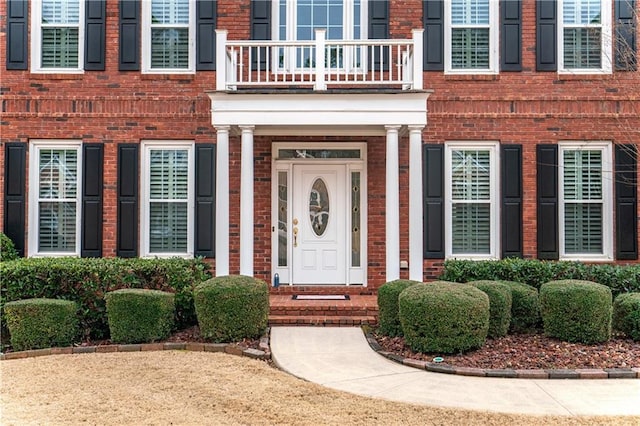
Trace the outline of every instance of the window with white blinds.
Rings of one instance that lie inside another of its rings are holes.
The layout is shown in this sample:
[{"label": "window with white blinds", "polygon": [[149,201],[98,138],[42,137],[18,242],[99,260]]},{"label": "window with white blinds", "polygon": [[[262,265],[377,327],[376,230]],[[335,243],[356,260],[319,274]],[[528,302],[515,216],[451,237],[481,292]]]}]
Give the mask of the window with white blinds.
[{"label": "window with white blinds", "polygon": [[608,238],[607,233],[611,233],[608,216],[612,187],[609,175],[610,171],[604,164],[611,164],[606,157],[608,150],[600,147],[591,148],[586,143],[584,147],[567,147],[561,148],[562,205],[561,206],[562,240],[563,256],[603,256],[607,255]]},{"label": "window with white blinds", "polygon": [[193,0],[152,0],[143,2],[143,44],[144,48],[143,59],[144,70],[150,72],[158,71],[165,72],[192,72],[195,67],[194,9],[195,5]]},{"label": "window with white blinds", "polygon": [[144,168],[145,206],[142,220],[145,238],[145,255],[191,255],[193,251],[192,231],[193,199],[192,147],[191,143],[182,145],[160,146],[153,144],[146,145],[144,152]]},{"label": "window with white blinds", "polygon": [[559,36],[561,53],[559,57],[561,64],[560,69],[566,71],[582,71],[586,72],[602,70],[611,72],[611,0],[562,0],[558,2],[560,7],[559,14],[561,23]]},{"label": "window with white blinds", "polygon": [[30,180],[31,184],[30,189],[30,223],[34,224],[33,231],[29,233],[29,255],[79,255],[80,195],[80,174],[81,166],[80,143],[60,141],[64,144],[56,145],[49,141],[43,142],[33,141],[30,154]]},{"label": "window with white blinds", "polygon": [[496,164],[497,146],[484,144],[479,146],[452,144],[447,145],[447,198],[448,202],[447,211],[448,237],[447,252],[450,257],[472,257],[489,258],[496,257],[498,229],[495,219],[497,215],[496,189]]},{"label": "window with white blinds", "polygon": [[498,2],[489,0],[452,0],[446,9],[448,29],[448,35],[446,43],[447,55],[447,70],[452,72],[459,71],[497,71],[497,50],[498,18]]},{"label": "window with white blinds", "polygon": [[32,23],[32,62],[34,71],[78,71],[83,69],[83,63],[84,47],[82,43],[84,36],[84,0],[37,0],[33,2]]}]

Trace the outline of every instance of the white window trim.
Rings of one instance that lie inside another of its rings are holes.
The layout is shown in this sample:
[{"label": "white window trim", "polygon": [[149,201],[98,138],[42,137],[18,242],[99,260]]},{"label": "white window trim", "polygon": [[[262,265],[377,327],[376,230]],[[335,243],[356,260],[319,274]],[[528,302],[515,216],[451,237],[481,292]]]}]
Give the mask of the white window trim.
[{"label": "white window trim", "polygon": [[[31,73],[83,74],[84,72],[85,20],[85,0],[80,0],[79,5],[78,42],[78,68],[44,68],[41,66],[42,60],[42,0],[33,0],[30,6],[31,14],[31,28],[30,59],[31,63],[30,70]],[[66,26],[61,24],[60,26]]]},{"label": "white window trim", "polygon": [[[559,186],[558,191],[559,207],[558,212],[559,232],[560,260],[601,261],[614,261],[613,250],[613,168],[612,147],[610,142],[602,141],[567,141],[559,143],[558,150],[558,169]],[[564,193],[564,171],[563,151],[568,150],[580,150],[578,149],[591,150],[601,150],[603,163],[602,167],[603,221],[603,239],[602,243],[603,249],[603,254],[566,254],[565,243],[564,237],[565,233],[564,210],[565,206]]]},{"label": "white window trim", "polygon": [[[188,45],[189,53],[188,68],[184,69],[173,69],[169,68],[155,69],[151,67],[151,0],[141,1],[142,5],[141,17],[142,29],[142,73],[149,74],[193,74],[196,70],[196,44],[195,35],[196,31],[195,24],[195,14],[196,0],[189,0],[189,18],[188,31],[189,29]],[[172,24],[170,27],[174,27]]]},{"label": "white window trim", "polygon": [[[473,141],[457,141],[445,143],[445,240],[445,258],[449,259],[454,258],[458,259],[479,260],[492,260],[500,258],[500,237],[501,233],[500,226],[499,183],[499,173],[500,157],[499,142]],[[491,195],[490,198],[490,216],[491,220],[490,224],[491,230],[490,239],[490,252],[487,254],[453,254],[452,209],[453,202],[452,191],[451,166],[451,152],[458,149],[485,149],[489,150],[491,155],[490,164],[491,169],[490,174]]]},{"label": "white window trim", "polygon": [[[601,55],[602,53],[601,63],[602,67],[600,69],[592,68],[583,69],[577,68],[566,69],[564,62],[564,35],[563,6],[564,0],[558,0],[557,5],[558,22],[557,29],[558,51],[558,74],[611,74],[613,71],[613,65],[612,46],[614,38],[612,32],[612,11],[613,5],[611,0],[601,0],[601,24],[593,27],[601,27]],[[589,25],[581,26],[582,27],[589,27]]]},{"label": "white window trim", "polygon": [[[194,154],[195,149],[193,141],[178,141],[166,140],[164,141],[143,141],[141,144],[142,155],[141,156],[141,183],[140,187],[142,204],[140,210],[140,233],[141,235],[140,246],[141,257],[164,258],[176,257],[189,258],[194,258],[194,204],[195,186],[194,165],[195,161]],[[188,149],[188,174],[187,217],[188,221],[187,228],[187,252],[165,252],[159,253],[151,252],[149,246],[150,242],[149,233],[149,216],[150,192],[149,165],[150,149]]]},{"label": "white window trim", "polygon": [[[452,53],[452,39],[451,35],[453,26],[452,25],[451,0],[445,0],[444,11],[444,26],[445,72],[447,74],[499,74],[499,9],[499,0],[489,0],[489,27],[490,31],[489,38],[490,43],[489,50],[489,69],[453,69],[451,57]],[[467,27],[473,27],[473,25],[468,25]]]},{"label": "white window trim", "polygon": [[[280,17],[279,8],[282,2],[287,2],[286,18],[288,23],[285,40],[297,40],[296,34],[297,22],[297,14],[296,12],[297,0],[277,0],[272,2],[272,40],[279,40],[280,30]],[[354,39],[353,31],[354,17],[352,12],[354,4],[354,0],[344,0],[344,8],[345,12],[343,18],[344,40],[350,40]],[[368,39],[368,0],[361,0],[360,9],[360,40]]]},{"label": "white window trim", "polygon": [[[82,181],[82,141],[74,140],[31,140],[29,150],[29,198],[28,220],[30,230],[28,232],[28,257],[69,257],[80,256],[81,239]],[[78,160],[78,168],[76,198],[76,237],[75,235],[76,246],[74,252],[39,252],[39,181],[39,151],[42,149],[73,149],[77,150]]]}]

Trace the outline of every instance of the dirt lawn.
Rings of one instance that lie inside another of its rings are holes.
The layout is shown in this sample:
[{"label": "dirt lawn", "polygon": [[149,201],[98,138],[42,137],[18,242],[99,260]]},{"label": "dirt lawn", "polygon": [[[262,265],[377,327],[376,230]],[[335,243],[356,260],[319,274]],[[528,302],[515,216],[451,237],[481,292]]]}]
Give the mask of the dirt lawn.
[{"label": "dirt lawn", "polygon": [[74,424],[127,425],[154,424],[158,425],[251,424],[284,424],[307,425],[335,424],[346,425],[428,425],[477,424],[500,425],[535,424],[638,424],[639,418],[601,418],[537,417],[496,414],[410,405],[357,396],[328,389],[295,378],[273,368],[262,362],[225,354],[177,351],[60,355],[0,362],[0,422],[3,426],[38,424],[55,425]]}]

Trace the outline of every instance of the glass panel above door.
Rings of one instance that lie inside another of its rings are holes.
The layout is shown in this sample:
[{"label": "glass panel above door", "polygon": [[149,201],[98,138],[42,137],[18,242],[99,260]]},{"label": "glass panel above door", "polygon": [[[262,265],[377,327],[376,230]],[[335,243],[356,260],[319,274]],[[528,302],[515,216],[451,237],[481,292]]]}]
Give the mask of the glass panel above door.
[{"label": "glass panel above door", "polygon": [[361,151],[358,149],[278,149],[278,160],[291,159],[357,159],[361,158]]}]

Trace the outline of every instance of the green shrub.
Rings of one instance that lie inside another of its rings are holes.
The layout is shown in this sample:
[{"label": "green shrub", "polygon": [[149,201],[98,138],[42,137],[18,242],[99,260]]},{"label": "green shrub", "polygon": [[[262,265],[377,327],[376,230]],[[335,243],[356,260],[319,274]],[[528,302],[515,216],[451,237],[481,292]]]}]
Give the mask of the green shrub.
[{"label": "green shrub", "polygon": [[506,336],[511,322],[512,302],[512,297],[511,288],[507,285],[498,281],[485,281],[476,281],[467,283],[486,293],[489,298],[490,306],[490,316],[488,333],[488,337],[494,338]]},{"label": "green shrub", "polygon": [[206,339],[215,342],[231,342],[240,340],[244,338],[255,338],[263,334],[267,326],[269,307],[269,301],[268,286],[264,281],[250,277],[237,275],[212,278],[198,285],[194,291],[195,308],[201,335]]},{"label": "green shrub", "polygon": [[482,346],[487,336],[489,325],[489,298],[484,292],[470,285],[438,281],[424,285],[417,285],[406,288],[399,296],[399,316],[406,342],[414,351],[423,352],[452,353],[465,351]]},{"label": "green shrub", "polygon": [[568,279],[593,281],[611,288],[613,295],[630,292],[640,292],[640,264],[626,265],[602,264],[584,264],[579,262],[559,261],[544,261],[532,259],[509,258],[501,260],[493,261],[449,260],[445,261],[443,270],[439,279],[457,282],[466,282],[480,280],[489,280],[512,281],[527,284],[539,289],[542,284],[554,280],[563,280]]},{"label": "green shrub", "polygon": [[134,289],[123,289],[110,292],[105,295],[106,306],[111,339],[114,343],[146,343],[161,340],[168,337],[174,324],[175,305],[174,294],[156,290]]},{"label": "green shrub", "polygon": [[622,332],[635,341],[640,341],[640,293],[629,293],[625,294],[622,294],[616,297],[613,304],[613,328],[618,331]]},{"label": "green shrub", "polygon": [[0,232],[0,262],[15,260],[19,258],[19,256],[11,239],[2,232]]},{"label": "green shrub", "polygon": [[401,292],[408,287],[420,283],[417,281],[400,279],[395,281],[387,282],[378,289],[377,300],[379,311],[379,325],[378,332],[384,335],[393,337],[398,336],[402,336],[402,329],[398,315],[398,297]]},{"label": "green shrub", "polygon": [[13,349],[17,351],[62,346],[70,346],[77,336],[78,332],[77,306],[74,302],[54,299],[35,298],[9,302],[5,304],[4,309]]},{"label": "green shrub", "polygon": [[176,315],[176,327],[181,328],[197,324],[193,302],[193,286],[209,278],[209,265],[199,258],[195,259],[173,258],[169,259],[75,258],[27,258],[11,262],[0,262],[0,275],[3,284],[0,288],[0,305],[9,301],[31,298],[46,298],[71,300],[78,303],[82,338],[104,339],[109,333],[104,296],[108,292],[123,288],[142,288],[159,290],[175,293]]},{"label": "green shrub", "polygon": [[546,283],[541,286],[540,293],[540,301],[544,332],[548,336],[557,338],[564,341],[591,344],[607,341],[611,335],[612,313],[612,297],[611,290],[607,287],[590,281],[570,280],[560,280]]},{"label": "green shrub", "polygon": [[521,283],[510,281],[500,281],[511,288],[512,299],[511,322],[509,331],[512,333],[525,333],[534,331],[538,328],[541,320],[540,315],[540,311],[538,290],[534,287]]}]

